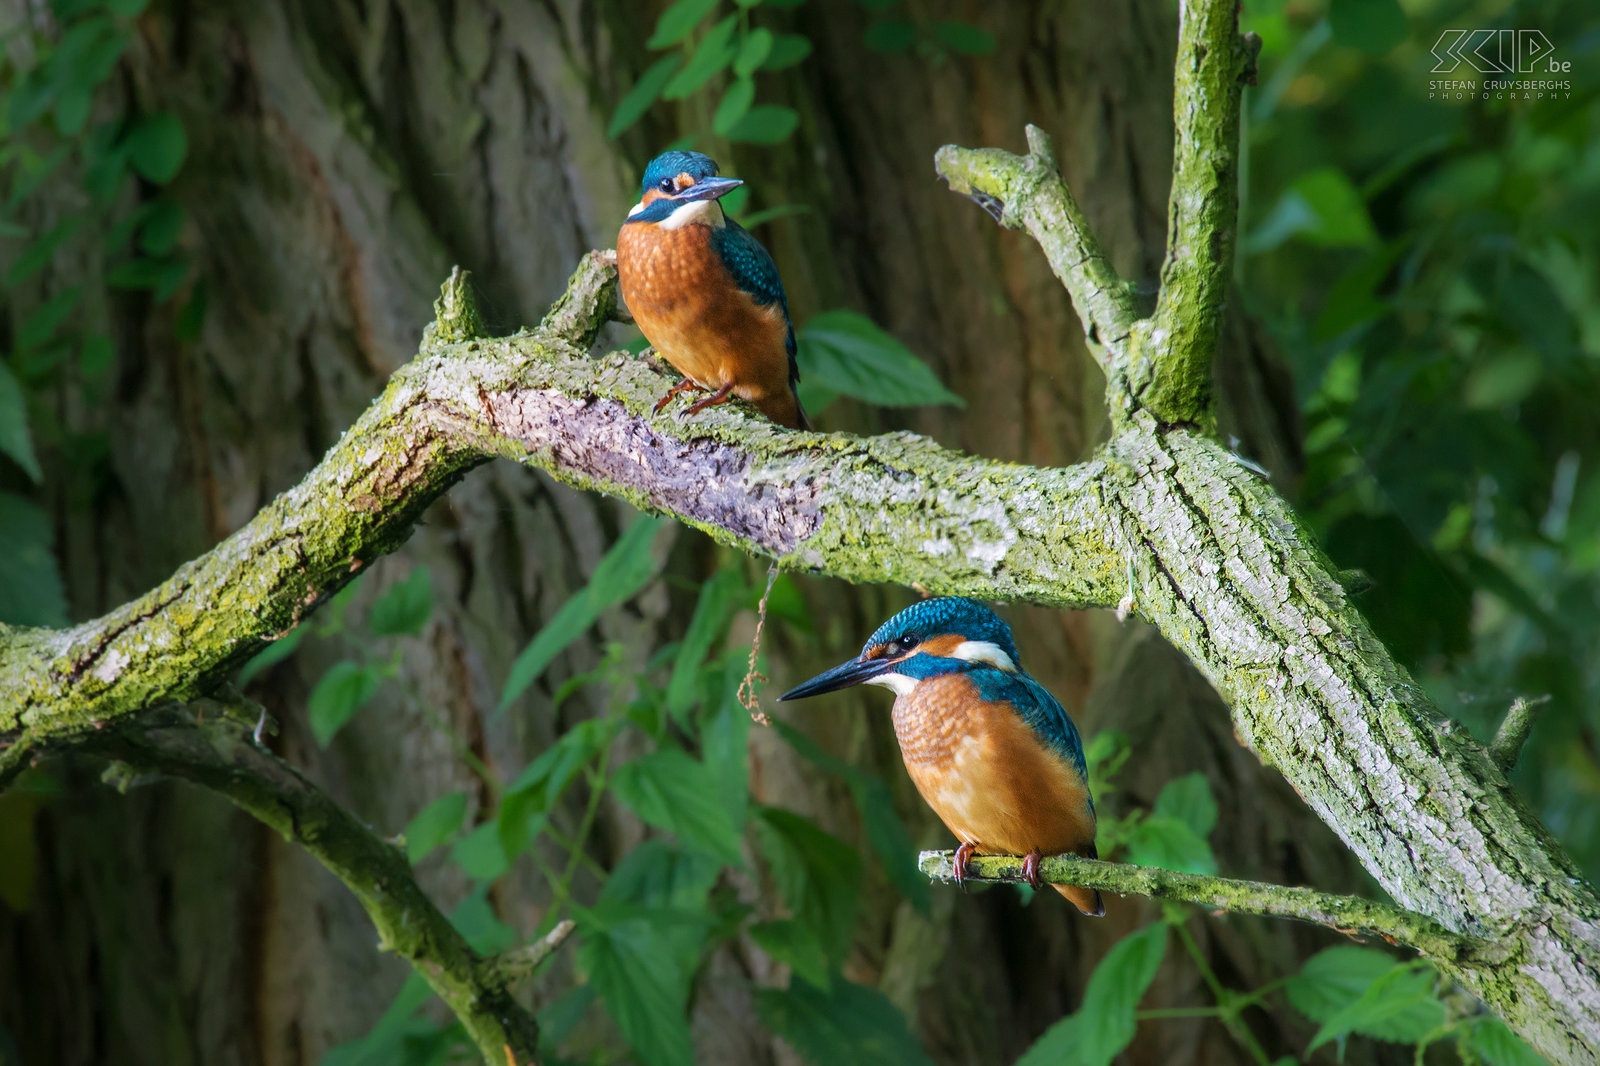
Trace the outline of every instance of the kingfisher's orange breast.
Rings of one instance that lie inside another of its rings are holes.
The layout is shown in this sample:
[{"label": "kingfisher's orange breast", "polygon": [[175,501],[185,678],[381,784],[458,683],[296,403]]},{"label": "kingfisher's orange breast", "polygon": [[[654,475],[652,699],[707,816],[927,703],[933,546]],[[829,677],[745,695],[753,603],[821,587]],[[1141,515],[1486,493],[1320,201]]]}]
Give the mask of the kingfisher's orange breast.
[{"label": "kingfisher's orange breast", "polygon": [[623,224],[617,246],[621,295],[639,327],[655,349],[682,374],[709,390],[732,384],[734,392],[783,425],[798,425],[799,415],[789,382],[788,321],[779,303],[762,306],[736,286],[711,244],[711,227],[693,223],[669,230],[648,222]]},{"label": "kingfisher's orange breast", "polygon": [[894,703],[893,720],[906,768],[924,799],[957,838],[987,853],[1024,855],[1036,849],[1046,856],[1079,851],[1094,841],[1095,823],[1086,782],[1068,760],[1045,746],[1010,705],[983,701],[970,677],[956,674],[922,680]]}]

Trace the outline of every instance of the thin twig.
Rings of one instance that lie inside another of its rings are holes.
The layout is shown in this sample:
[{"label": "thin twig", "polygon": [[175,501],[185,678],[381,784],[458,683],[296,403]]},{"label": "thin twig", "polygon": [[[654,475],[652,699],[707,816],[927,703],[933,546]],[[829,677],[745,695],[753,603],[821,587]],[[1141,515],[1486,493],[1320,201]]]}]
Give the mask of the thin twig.
[{"label": "thin twig", "polygon": [[1509,773],[1515,764],[1531,731],[1537,709],[1552,700],[1549,693],[1536,698],[1517,697],[1512,703],[1495,736],[1489,747],[1491,757],[1504,773]]},{"label": "thin twig", "polygon": [[746,673],[737,691],[737,699],[749,714],[752,720],[761,725],[770,727],[772,723],[770,716],[760,708],[757,685],[768,680],[757,668],[760,645],[766,619],[768,599],[779,573],[778,567],[774,564],[769,566],[766,588],[758,604],[756,625],[751,647]]}]

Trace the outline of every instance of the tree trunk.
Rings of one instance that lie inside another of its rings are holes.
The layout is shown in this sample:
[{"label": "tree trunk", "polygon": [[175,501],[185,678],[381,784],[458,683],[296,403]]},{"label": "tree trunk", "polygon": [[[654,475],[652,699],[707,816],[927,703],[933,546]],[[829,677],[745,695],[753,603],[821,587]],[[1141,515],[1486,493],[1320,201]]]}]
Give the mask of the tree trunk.
[{"label": "tree trunk", "polygon": [[[647,16],[624,4],[302,3],[168,6],[143,16],[128,92],[182,115],[192,150],[176,187],[211,309],[197,342],[176,339],[172,308],[117,301],[117,403],[70,416],[116,440],[88,515],[58,507],[75,617],[90,617],[156,584],[298,480],[414,350],[439,282],[456,262],[473,270],[491,329],[505,333],[537,317],[586,248],[611,246],[642,161],[705,114],[656,115],[615,144],[602,137],[609,106],[643,66]],[[930,362],[968,408],[875,412],[844,404],[822,416],[824,428],[910,428],[981,455],[1058,467],[1084,457],[1104,436],[1103,388],[1071,306],[1036,248],[945,189],[930,165],[942,143],[1013,144],[1026,120],[1055,135],[1065,172],[1122,274],[1154,285],[1162,251],[1171,146],[1173,24],[1166,4],[952,7],[996,34],[996,54],[938,64],[908,54],[861,63],[862,11],[834,4],[772,15],[815,42],[814,57],[760,89],[802,110],[802,133],[776,150],[722,150],[723,171],[749,179],[759,206],[794,200],[819,207],[760,230],[782,266],[796,318],[839,305],[866,311]],[[362,1035],[392,998],[406,968],[378,952],[361,908],[307,857],[206,793],[166,783],[120,795],[87,784],[96,766],[70,763],[68,788],[41,815],[42,861],[33,912],[0,915],[0,953],[31,979],[0,986],[0,1017],[29,1062],[314,1064],[329,1047]],[[639,663],[682,630],[689,603],[657,586],[560,658],[514,717],[491,713],[512,656],[592,570],[626,509],[503,464],[477,470],[429,512],[418,537],[367,581],[360,603],[419,564],[431,568],[439,607],[425,635],[407,643],[403,675],[325,751],[305,726],[306,694],[325,667],[360,650],[339,640],[310,645],[253,687],[282,725],[276,749],[384,834],[397,832],[426,801],[474,780],[423,711],[438,710],[503,774],[512,774],[571,722],[594,713],[583,695],[553,712],[548,693],[620,640]],[[1240,749],[1216,693],[1161,639],[1108,613],[1011,612],[1028,667],[1066,702],[1085,731],[1122,730],[1139,753],[1102,809],[1148,805],[1169,777],[1206,772],[1223,812],[1214,844],[1226,872],[1343,890],[1359,885],[1358,867],[1280,780]],[[933,915],[922,918],[877,880],[864,901],[850,976],[885,988],[939,1062],[1008,1063],[1047,1025],[1076,1006],[1089,971],[1113,941],[1152,915],[1144,903],[1110,900],[1108,920],[1089,924],[1047,899],[1022,908],[1012,893],[935,891]],[[1217,373],[1226,425],[1283,480],[1296,476],[1293,408],[1280,371],[1248,324],[1232,322]],[[919,844],[950,843],[903,776],[883,701],[865,697],[784,713],[834,753],[883,774]],[[775,686],[841,658],[905,598],[901,592],[806,581],[818,639],[772,638]],[[1242,920],[1207,925],[1200,939],[1216,970],[1243,989],[1286,973],[1329,935],[1297,926]],[[730,958],[704,977],[696,1040],[706,1063],[786,1060],[756,1021]],[[755,734],[760,799],[810,812],[848,840],[862,840],[850,802],[771,734]],[[1197,1020],[1146,1025],[1129,1061],[1248,1061],[1221,1026]],[[696,534],[677,533],[672,568],[697,577],[727,559]],[[1199,979],[1186,964],[1169,966],[1147,1005],[1194,1005]],[[1272,1054],[1299,1049],[1311,1030],[1265,1014],[1253,1019]],[[543,891],[521,882],[496,899],[507,919],[531,926]],[[465,884],[436,862],[424,880],[447,910]],[[604,860],[638,837],[625,815],[609,811]]]}]

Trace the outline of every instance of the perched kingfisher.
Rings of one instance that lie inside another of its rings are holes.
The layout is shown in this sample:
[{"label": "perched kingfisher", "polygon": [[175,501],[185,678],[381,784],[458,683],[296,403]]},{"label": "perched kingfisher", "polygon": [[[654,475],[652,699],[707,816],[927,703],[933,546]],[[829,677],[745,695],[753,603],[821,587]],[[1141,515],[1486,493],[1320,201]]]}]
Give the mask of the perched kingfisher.
[{"label": "perched kingfisher", "polygon": [[[1035,888],[1044,887],[1038,869],[1043,856],[1070,853],[1096,859],[1096,817],[1078,731],[1060,703],[1022,668],[1009,626],[987,607],[967,598],[943,597],[921,601],[895,615],[870,636],[859,656],[786,692],[780,700],[804,698],[864,683],[884,686],[896,692],[892,715],[905,765],[920,794],[960,842],[953,862],[958,883],[966,873],[968,859],[975,853],[1025,856],[1024,873]],[[1105,911],[1099,891],[1077,886],[1053,885],[1084,914],[1100,917]]]},{"label": "perched kingfisher", "polygon": [[772,420],[792,428],[811,428],[797,396],[796,343],[778,270],[769,253],[755,237],[726,215],[717,200],[743,182],[718,176],[718,165],[705,154],[671,150],[652,159],[644,174],[640,202],[631,209],[617,237],[617,255],[622,297],[647,341],[684,376],[654,407],[658,412],[677,394],[689,388],[713,393],[688,408],[690,414],[738,395]]}]

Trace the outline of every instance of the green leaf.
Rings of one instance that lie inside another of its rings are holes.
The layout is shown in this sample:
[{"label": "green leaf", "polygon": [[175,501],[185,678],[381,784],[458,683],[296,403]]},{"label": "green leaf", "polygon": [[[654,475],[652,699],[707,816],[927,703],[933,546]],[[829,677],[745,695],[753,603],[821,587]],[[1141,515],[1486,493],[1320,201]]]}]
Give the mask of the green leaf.
[{"label": "green leaf", "polygon": [[139,246],[144,253],[155,257],[165,256],[173,250],[177,243],[185,217],[182,207],[173,199],[163,196],[150,202],[150,213],[140,229]]},{"label": "green leaf", "polygon": [[0,454],[5,454],[20,466],[35,483],[40,482],[43,476],[33,446],[28,426],[25,397],[21,386],[8,364],[0,358]]},{"label": "green leaf", "polygon": [[324,747],[375,694],[380,680],[376,672],[356,662],[346,660],[334,664],[312,690],[308,702],[308,715],[313,733],[319,745]]},{"label": "green leaf", "polygon": [[847,1063],[851,1066],[931,1066],[932,1061],[908,1029],[905,1017],[882,992],[835,975],[829,985],[819,985],[791,979],[787,989],[759,988],[756,992],[756,1011],[764,1024],[813,1064]]},{"label": "green leaf", "polygon": [[1480,1017],[1474,1021],[1467,1045],[1480,1057],[1487,1066],[1546,1066],[1546,1060],[1526,1044],[1501,1021],[1494,1017]]},{"label": "green leaf", "polygon": [[586,632],[604,610],[633,596],[657,573],[660,564],[650,551],[655,535],[665,524],[665,520],[641,515],[628,528],[598,564],[588,584],[561,607],[519,655],[512,665],[499,706],[502,711],[528,688],[558,654]]},{"label": "green leaf", "polygon": [[714,25],[702,40],[684,67],[668,81],[661,95],[668,100],[680,99],[701,88],[708,80],[728,67],[732,62],[736,53],[733,36],[737,27],[737,16],[730,15]]},{"label": "green leaf", "polygon": [[602,903],[694,912],[706,910],[706,896],[721,875],[722,866],[716,859],[668,837],[653,837],[642,842],[625,855],[606,878],[600,897]]},{"label": "green leaf", "polygon": [[477,881],[488,882],[496,880],[509,869],[510,860],[500,840],[500,827],[496,821],[488,821],[478,825],[456,842],[451,851],[451,860],[469,877]]},{"label": "green leaf", "polygon": [[83,346],[78,353],[78,369],[89,378],[97,378],[110,369],[110,365],[117,355],[117,348],[104,333],[90,333],[83,341]]},{"label": "green leaf", "polygon": [[1338,945],[1319,952],[1304,964],[1300,973],[1286,981],[1285,992],[1291,1004],[1314,1021],[1326,1022],[1339,1011],[1356,1001],[1373,982],[1396,967],[1396,959],[1382,952],[1348,945]]},{"label": "green leaf", "polygon": [[176,116],[169,112],[162,111],[143,116],[134,123],[126,142],[130,160],[135,170],[148,180],[157,184],[165,184],[171,181],[181,168],[187,153],[187,138],[182,124]]},{"label": "green leaf", "polygon": [[57,130],[64,136],[73,137],[80,133],[88,118],[92,101],[92,86],[84,84],[73,84],[64,87],[56,99],[54,113]]},{"label": "green leaf", "polygon": [[1331,167],[1324,167],[1302,175],[1292,183],[1269,215],[1245,242],[1247,252],[1255,254],[1276,248],[1292,236],[1300,236],[1312,244],[1325,247],[1369,248],[1378,245],[1378,238],[1363,197],[1344,173]]},{"label": "green leaf", "polygon": [[751,939],[774,961],[789,966],[794,975],[823,990],[830,987],[828,960],[815,934],[804,925],[791,919],[752,924],[745,929]]},{"label": "green leaf", "polygon": [[778,34],[774,38],[769,52],[760,68],[769,71],[780,71],[797,65],[809,56],[813,50],[813,45],[806,36],[795,34]]},{"label": "green leaf", "polygon": [[695,1059],[685,1007],[690,983],[678,963],[666,929],[662,925],[639,918],[612,924],[600,910],[573,909],[580,937],[577,961],[620,1031],[642,1060],[656,1066],[692,1066]]},{"label": "green leaf", "polygon": [[654,33],[646,43],[646,47],[653,50],[667,47],[680,41],[688,35],[699,22],[717,6],[717,0],[678,0],[663,12],[658,21]]},{"label": "green leaf", "polygon": [[110,269],[106,275],[107,284],[115,288],[151,290],[156,301],[164,301],[180,286],[188,274],[188,264],[183,258],[171,257],[158,259],[141,257],[124,262]]},{"label": "green leaf", "polygon": [[659,98],[661,91],[678,67],[679,59],[675,53],[661,58],[647,69],[619,102],[607,128],[606,135],[610,138],[616,137],[636,123]]},{"label": "green leaf", "polygon": [[832,961],[841,960],[847,952],[859,898],[860,860],[855,850],[800,815],[776,808],[762,808],[757,826],[772,875],[786,904],[795,918],[815,932]]},{"label": "green leaf", "polygon": [[368,626],[374,636],[386,636],[406,634],[415,635],[421,632],[432,612],[433,602],[430,571],[426,565],[417,565],[405,580],[390,586],[373,606],[369,618]]},{"label": "green leaf", "polygon": [[[52,547],[53,536],[49,517],[44,510],[21,496],[0,491],[0,594],[0,624],[60,627],[68,623],[66,596]],[[0,361],[0,377],[8,375]]]},{"label": "green leaf", "polygon": [[18,349],[27,349],[42,345],[50,340],[59,326],[77,306],[83,287],[75,284],[58,292],[28,314],[17,328],[16,343]]},{"label": "green leaf", "polygon": [[799,116],[795,110],[785,106],[761,105],[752,107],[727,133],[729,139],[736,142],[769,145],[780,143],[789,137],[798,126]]},{"label": "green leaf", "polygon": [[964,407],[964,401],[941,384],[932,370],[896,339],[866,317],[852,311],[837,310],[815,314],[797,336],[803,385],[821,385],[835,392],[881,406],[910,406],[945,403]]},{"label": "green leaf", "polygon": [[247,662],[241,670],[237,684],[242,688],[252,679],[271,666],[288,658],[298,646],[310,628],[308,625],[295,625],[288,633],[267,646]]},{"label": "green leaf", "polygon": [[1335,41],[1340,45],[1374,55],[1386,53],[1405,40],[1409,33],[1409,24],[1405,13],[1397,0],[1331,0],[1328,12],[1329,24]]},{"label": "green leaf", "polygon": [[676,748],[664,748],[620,767],[609,784],[612,792],[644,821],[673,833],[683,842],[702,849],[728,866],[742,866],[740,819],[723,804],[714,775],[704,764]]},{"label": "green leaf", "polygon": [[994,51],[997,42],[993,34],[976,26],[962,22],[941,22],[934,25],[934,34],[936,39],[947,48],[954,52],[972,55],[988,54]]},{"label": "green leaf", "polygon": [[741,41],[733,66],[734,73],[743,78],[749,77],[766,61],[772,50],[775,38],[771,30],[759,27],[750,31]]},{"label": "green leaf", "polygon": [[485,955],[491,955],[509,948],[517,939],[515,930],[498,918],[487,900],[487,886],[480,886],[463,900],[449,916],[452,923],[475,951]]},{"label": "green leaf", "polygon": [[702,588],[695,610],[684,636],[667,689],[667,710],[682,724],[698,693],[701,667],[718,637],[724,633],[730,617],[743,602],[748,592],[743,576],[734,568],[720,569]]},{"label": "green leaf", "polygon": [[1358,999],[1337,1011],[1323,1023],[1307,1049],[1308,1055],[1323,1044],[1352,1031],[1380,1039],[1404,1043],[1417,1043],[1445,1022],[1445,1009],[1436,994],[1437,973],[1423,963],[1404,963],[1397,966],[1370,984]]},{"label": "green leaf", "polygon": [[725,93],[713,117],[713,131],[719,135],[726,135],[748,112],[754,100],[754,82],[748,77],[740,77],[731,84]]},{"label": "green leaf", "polygon": [[800,203],[783,203],[754,212],[740,219],[741,223],[745,228],[753,230],[770,221],[791,215],[813,213],[814,209],[811,205]]},{"label": "green leaf", "polygon": [[894,18],[877,21],[869,25],[863,34],[863,43],[868,49],[876,52],[893,54],[908,51],[915,42],[916,32],[914,24],[907,19]]},{"label": "green leaf", "polygon": [[1136,1009],[1159,968],[1165,949],[1168,928],[1162,922],[1132,933],[1117,943],[1096,966],[1078,1011],[1053,1025],[1017,1060],[1016,1066],[1108,1066],[1131,1041],[1136,1031]]},{"label": "green leaf", "polygon": [[1207,837],[1217,823],[1218,809],[1205,776],[1197,771],[1167,782],[1163,788],[1151,812],[1154,816],[1172,817],[1184,822],[1202,839]]},{"label": "green leaf", "polygon": [[1130,829],[1126,845],[1128,861],[1140,865],[1146,865],[1205,875],[1215,875],[1218,869],[1210,845],[1186,822],[1178,818],[1153,815],[1140,820]]},{"label": "green leaf", "polygon": [[435,799],[422,809],[408,824],[404,832],[408,858],[411,863],[416,864],[432,851],[455,835],[460,830],[467,811],[468,798],[465,792],[455,791]]},{"label": "green leaf", "polygon": [[32,276],[51,261],[60,245],[75,233],[84,221],[85,216],[82,212],[71,214],[25,248],[6,270],[4,279],[7,286],[14,286]]}]

